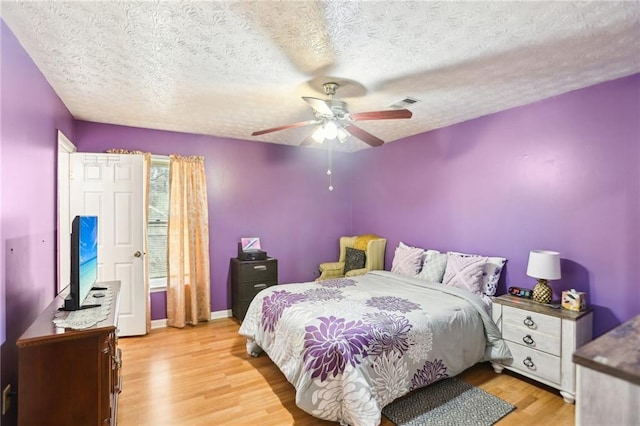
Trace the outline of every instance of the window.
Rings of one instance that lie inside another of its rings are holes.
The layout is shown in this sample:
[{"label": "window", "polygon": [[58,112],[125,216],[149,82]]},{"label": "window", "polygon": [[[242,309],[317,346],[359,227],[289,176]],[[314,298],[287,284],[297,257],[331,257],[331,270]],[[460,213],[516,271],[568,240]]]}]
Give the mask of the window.
[{"label": "window", "polygon": [[153,156],[150,169],[149,200],[148,222],[147,235],[150,288],[165,288],[167,275],[167,232],[169,208],[169,158],[162,156]]}]

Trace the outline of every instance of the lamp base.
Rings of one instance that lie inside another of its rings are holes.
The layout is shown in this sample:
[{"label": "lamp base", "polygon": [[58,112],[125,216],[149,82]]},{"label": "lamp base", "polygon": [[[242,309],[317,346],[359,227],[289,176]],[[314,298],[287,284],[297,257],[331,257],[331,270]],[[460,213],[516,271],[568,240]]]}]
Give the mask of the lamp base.
[{"label": "lamp base", "polygon": [[547,280],[539,279],[533,290],[533,300],[540,303],[547,304],[551,302],[552,298],[552,291],[551,287],[547,284]]}]

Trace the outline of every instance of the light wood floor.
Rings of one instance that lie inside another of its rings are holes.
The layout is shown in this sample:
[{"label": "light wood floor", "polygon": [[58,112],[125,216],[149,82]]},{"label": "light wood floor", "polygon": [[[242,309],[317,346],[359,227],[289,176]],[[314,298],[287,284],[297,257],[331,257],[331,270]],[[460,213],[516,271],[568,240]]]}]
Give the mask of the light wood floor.
[{"label": "light wood floor", "polygon": [[[124,354],[122,372],[123,390],[120,395],[118,422],[119,426],[168,425],[184,426],[189,425],[337,425],[311,417],[296,406],[294,388],[266,355],[255,358],[249,357],[245,350],[245,340],[237,334],[239,325],[234,319],[220,319],[182,330],[170,328],[152,330],[148,336],[119,338],[119,346]],[[483,362],[462,373],[461,378],[515,405],[517,409],[500,421],[497,425],[574,425],[574,405],[565,404],[557,391],[506,371],[496,375],[488,364]],[[394,426],[383,416],[382,426]]]}]

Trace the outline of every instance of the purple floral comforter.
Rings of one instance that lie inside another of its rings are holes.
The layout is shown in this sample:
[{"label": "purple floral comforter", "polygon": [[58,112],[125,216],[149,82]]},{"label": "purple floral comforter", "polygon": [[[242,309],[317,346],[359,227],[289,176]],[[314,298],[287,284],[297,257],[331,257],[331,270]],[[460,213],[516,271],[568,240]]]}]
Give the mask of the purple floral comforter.
[{"label": "purple floral comforter", "polygon": [[362,276],[307,283],[274,286],[263,290],[252,302],[238,333],[247,337],[247,351],[256,357],[263,349],[296,388],[296,405],[316,417],[351,425],[378,425],[381,420],[381,410],[388,403],[412,390],[460,373],[481,360],[510,358],[510,353],[480,298],[463,290],[382,271],[374,271]]}]

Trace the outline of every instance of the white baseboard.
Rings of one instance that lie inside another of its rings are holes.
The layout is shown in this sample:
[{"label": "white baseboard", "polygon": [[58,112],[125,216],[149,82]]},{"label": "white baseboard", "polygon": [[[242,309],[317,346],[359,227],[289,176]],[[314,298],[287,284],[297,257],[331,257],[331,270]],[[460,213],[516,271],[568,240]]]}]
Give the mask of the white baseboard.
[{"label": "white baseboard", "polygon": [[209,318],[213,320],[215,319],[228,318],[232,317],[232,311],[233,310],[229,309],[227,310],[211,312],[211,317]]},{"label": "white baseboard", "polygon": [[155,329],[162,328],[166,327],[167,320],[165,319],[160,319],[158,320],[152,320],[151,323],[151,329]]},{"label": "white baseboard", "polygon": [[[229,318],[232,316],[232,312],[229,308],[229,310],[216,311],[211,313],[210,319],[212,320],[224,318]],[[156,320],[151,320],[151,329],[155,329],[167,327],[167,319],[160,319]]]}]

